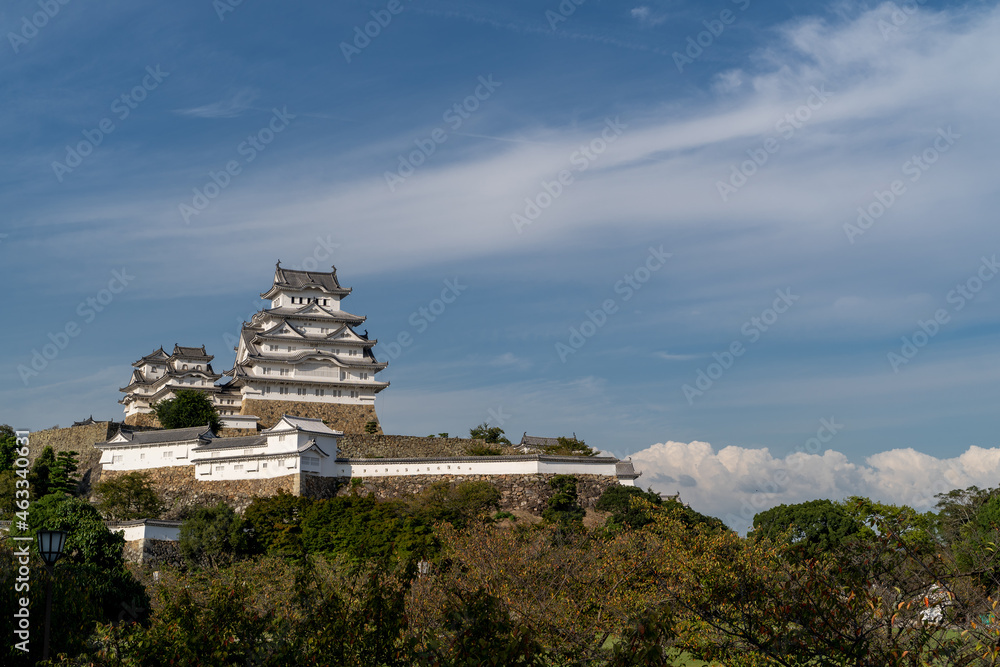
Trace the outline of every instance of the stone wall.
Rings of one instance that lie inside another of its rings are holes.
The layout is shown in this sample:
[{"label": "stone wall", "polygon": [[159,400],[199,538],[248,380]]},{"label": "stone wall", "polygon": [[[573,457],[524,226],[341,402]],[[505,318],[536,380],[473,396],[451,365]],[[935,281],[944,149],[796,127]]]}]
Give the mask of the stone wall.
[{"label": "stone wall", "polygon": [[[362,405],[252,399],[245,399],[242,404],[240,415],[255,415],[260,418],[259,425],[262,430],[275,425],[284,414],[303,417],[322,419],[330,428],[348,433],[360,434],[365,433],[365,425],[370,421],[379,422],[374,406],[369,404]],[[380,423],[376,432],[382,434]]]},{"label": "stone wall", "polygon": [[216,435],[223,438],[230,437],[237,437],[258,435],[259,432],[255,429],[221,428]]},{"label": "stone wall", "polygon": [[46,446],[51,446],[56,453],[64,451],[76,451],[78,455],[78,473],[81,479],[78,489],[79,494],[88,495],[100,477],[101,467],[99,463],[101,452],[93,444],[106,441],[116,433],[122,424],[112,421],[105,421],[81,426],[49,429],[30,433],[29,438],[30,457],[33,461]]},{"label": "stone wall", "polygon": [[164,565],[183,566],[183,561],[178,542],[166,540],[145,539],[124,542],[123,554],[126,562],[157,566]]},{"label": "stone wall", "polygon": [[[340,440],[338,446],[338,458],[420,458],[470,456],[469,448],[475,446],[488,446],[482,439],[425,437],[393,435],[376,435],[361,433],[346,433]],[[503,455],[519,453],[515,448],[501,445],[491,445],[500,449]]]},{"label": "stone wall", "polygon": [[154,413],[136,413],[125,417],[124,423],[131,426],[137,426],[153,428],[162,428],[162,427]]},{"label": "stone wall", "polygon": [[[277,494],[280,489],[300,496],[300,480],[298,474],[268,479],[238,480],[218,480],[204,481],[195,479],[195,466],[189,465],[173,467],[149,469],[141,472],[148,473],[152,486],[164,504],[164,510],[160,517],[148,517],[165,519],[182,520],[195,508],[214,505],[224,502],[241,514],[255,497],[265,497]],[[104,471],[105,479],[111,479],[128,473],[124,471]]]},{"label": "stone wall", "polygon": [[[381,500],[400,498],[419,493],[425,487],[436,482],[445,481],[456,483],[467,481],[487,481],[501,492],[500,508],[508,511],[519,510],[541,515],[554,491],[548,484],[553,474],[535,474],[531,475],[447,475],[364,478],[360,485],[351,484],[349,480],[341,480],[341,484],[336,490],[336,496],[354,493],[365,496],[372,495]],[[576,475],[579,502],[586,509],[592,509],[606,488],[619,482],[614,477],[595,475]]]}]

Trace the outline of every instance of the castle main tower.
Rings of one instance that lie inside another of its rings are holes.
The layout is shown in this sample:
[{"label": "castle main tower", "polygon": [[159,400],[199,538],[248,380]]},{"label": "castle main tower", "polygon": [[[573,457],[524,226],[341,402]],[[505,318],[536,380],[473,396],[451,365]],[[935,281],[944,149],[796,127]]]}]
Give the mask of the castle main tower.
[{"label": "castle main tower", "polygon": [[275,425],[284,414],[323,419],[331,428],[348,433],[363,433],[368,422],[378,423],[375,407],[376,394],[386,388],[390,383],[377,381],[374,376],[388,365],[375,359],[373,348],[377,343],[354,329],[367,319],[341,310],[341,301],[353,291],[339,285],[335,266],[330,273],[283,269],[279,262],[276,266],[272,286],[259,296],[270,301],[270,306],[254,314],[250,321],[243,324],[237,347],[234,368],[224,374],[231,377],[222,388],[224,393],[239,392],[242,396],[241,414],[258,416],[263,429]]}]

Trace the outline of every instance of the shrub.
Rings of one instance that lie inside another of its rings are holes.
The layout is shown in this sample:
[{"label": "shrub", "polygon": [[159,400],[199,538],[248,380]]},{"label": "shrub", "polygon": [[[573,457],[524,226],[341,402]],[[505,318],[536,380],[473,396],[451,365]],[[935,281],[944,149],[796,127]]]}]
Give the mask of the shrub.
[{"label": "shrub", "polygon": [[118,521],[159,517],[162,510],[162,504],[159,497],[153,489],[149,473],[136,471],[100,482],[95,489],[100,498],[98,508],[107,520]]},{"label": "shrub", "polygon": [[212,429],[213,433],[217,433],[221,426],[219,415],[217,410],[208,397],[203,393],[193,390],[180,389],[175,391],[175,398],[159,402],[153,405],[156,416],[162,426],[167,429],[188,428],[208,425]]},{"label": "shrub", "polygon": [[216,506],[199,508],[183,522],[180,529],[179,548],[186,561],[191,565],[214,567],[231,562],[235,559],[248,553],[250,548],[248,531],[244,531],[244,523],[231,507],[221,502]]}]

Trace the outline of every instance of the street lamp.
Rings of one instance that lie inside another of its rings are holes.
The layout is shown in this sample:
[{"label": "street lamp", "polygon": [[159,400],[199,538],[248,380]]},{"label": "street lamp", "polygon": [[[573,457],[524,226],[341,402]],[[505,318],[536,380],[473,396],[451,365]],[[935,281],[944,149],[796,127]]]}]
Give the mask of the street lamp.
[{"label": "street lamp", "polygon": [[57,531],[42,530],[37,532],[38,550],[44,562],[49,575],[47,587],[47,594],[43,651],[43,660],[48,660],[49,654],[50,627],[52,599],[52,588],[54,576],[53,567],[61,555],[64,547],[67,534],[66,531],[56,530]]}]

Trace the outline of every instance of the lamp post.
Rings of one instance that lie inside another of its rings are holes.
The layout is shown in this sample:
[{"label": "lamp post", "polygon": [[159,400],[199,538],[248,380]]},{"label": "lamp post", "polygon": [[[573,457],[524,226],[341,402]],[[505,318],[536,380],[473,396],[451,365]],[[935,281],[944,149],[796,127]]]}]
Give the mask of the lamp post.
[{"label": "lamp post", "polygon": [[40,530],[37,534],[39,552],[44,562],[49,575],[47,587],[47,592],[43,654],[43,660],[48,660],[49,656],[50,624],[51,619],[52,591],[54,575],[53,567],[61,555],[67,535],[66,531],[56,530],[57,531]]}]

